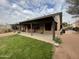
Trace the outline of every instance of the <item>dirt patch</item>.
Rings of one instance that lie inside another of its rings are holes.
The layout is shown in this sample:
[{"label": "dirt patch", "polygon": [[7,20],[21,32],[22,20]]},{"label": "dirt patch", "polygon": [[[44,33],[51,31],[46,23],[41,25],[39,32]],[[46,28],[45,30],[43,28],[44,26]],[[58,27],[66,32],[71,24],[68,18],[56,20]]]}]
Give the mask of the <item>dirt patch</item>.
[{"label": "dirt patch", "polygon": [[9,32],[11,33],[6,33],[0,34],[0,38],[1,37],[12,35],[16,34],[17,33]]}]

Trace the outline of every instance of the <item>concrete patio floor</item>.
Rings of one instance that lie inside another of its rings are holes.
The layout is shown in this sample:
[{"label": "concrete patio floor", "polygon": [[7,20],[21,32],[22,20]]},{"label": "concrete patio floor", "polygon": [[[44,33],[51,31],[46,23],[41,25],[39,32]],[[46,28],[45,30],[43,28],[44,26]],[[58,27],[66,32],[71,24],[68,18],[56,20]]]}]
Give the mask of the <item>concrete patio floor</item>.
[{"label": "concrete patio floor", "polygon": [[51,43],[53,43],[52,38],[52,34],[43,34],[37,33],[33,33],[33,35],[30,34],[32,33],[21,32],[19,35],[25,36],[37,39],[38,40],[39,40],[53,44]]}]

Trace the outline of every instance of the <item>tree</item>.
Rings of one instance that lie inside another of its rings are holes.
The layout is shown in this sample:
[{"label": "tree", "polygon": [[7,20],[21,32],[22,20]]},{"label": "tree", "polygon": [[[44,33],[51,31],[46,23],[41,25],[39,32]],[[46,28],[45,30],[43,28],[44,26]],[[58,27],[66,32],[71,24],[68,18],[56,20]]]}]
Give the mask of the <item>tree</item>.
[{"label": "tree", "polygon": [[75,17],[79,17],[79,0],[66,0],[66,1],[68,4],[68,8],[67,13],[68,13],[74,16]]}]

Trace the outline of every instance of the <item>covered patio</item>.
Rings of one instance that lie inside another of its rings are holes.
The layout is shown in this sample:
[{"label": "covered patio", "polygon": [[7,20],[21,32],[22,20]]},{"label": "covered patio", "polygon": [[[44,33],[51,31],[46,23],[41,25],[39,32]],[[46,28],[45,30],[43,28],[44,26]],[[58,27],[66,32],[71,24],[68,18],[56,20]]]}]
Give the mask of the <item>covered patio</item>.
[{"label": "covered patio", "polygon": [[20,31],[21,33],[22,31],[21,35],[28,36],[33,38],[43,40],[41,41],[46,41],[52,43],[52,39],[54,39],[55,35],[58,36],[60,35],[60,31],[62,27],[62,13],[60,12],[58,13],[51,14],[49,15],[43,16],[36,18],[25,21],[21,22],[18,24],[14,24],[16,28],[16,30]]}]

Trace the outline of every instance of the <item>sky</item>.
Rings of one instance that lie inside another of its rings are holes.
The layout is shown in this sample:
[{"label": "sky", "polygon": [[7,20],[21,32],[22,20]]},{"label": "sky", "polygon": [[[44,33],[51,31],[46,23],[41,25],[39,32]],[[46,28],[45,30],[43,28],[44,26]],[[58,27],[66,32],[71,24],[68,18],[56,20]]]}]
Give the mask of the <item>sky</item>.
[{"label": "sky", "polygon": [[52,14],[54,13],[61,12],[63,13],[63,17],[61,18],[63,18],[63,22],[66,22],[71,23],[75,20],[73,18],[72,20],[71,14],[70,16],[67,12],[66,14],[67,7],[66,9],[67,5],[65,1],[66,0],[58,0],[60,1],[56,0],[0,0],[0,24],[10,24],[19,23],[17,22],[28,20],[33,18],[38,17],[49,14],[53,13]]}]

